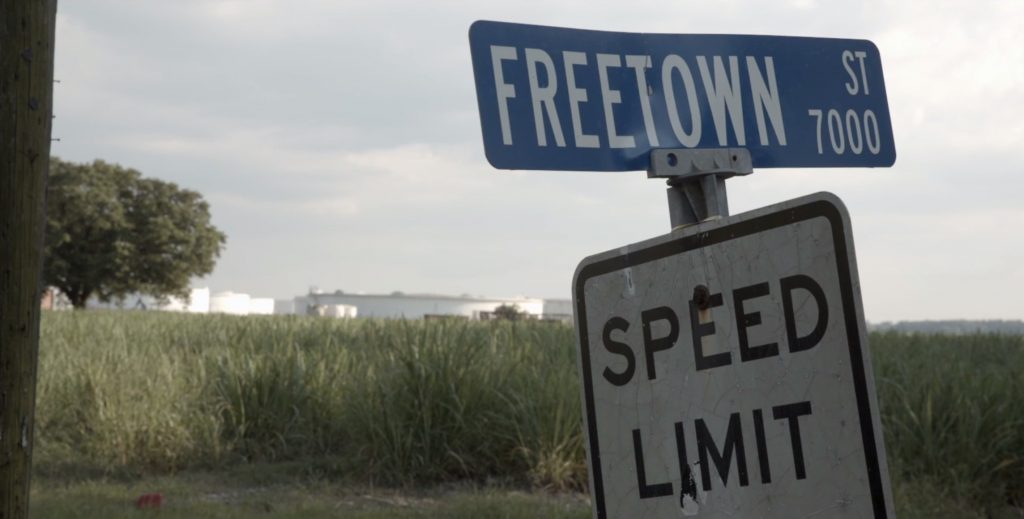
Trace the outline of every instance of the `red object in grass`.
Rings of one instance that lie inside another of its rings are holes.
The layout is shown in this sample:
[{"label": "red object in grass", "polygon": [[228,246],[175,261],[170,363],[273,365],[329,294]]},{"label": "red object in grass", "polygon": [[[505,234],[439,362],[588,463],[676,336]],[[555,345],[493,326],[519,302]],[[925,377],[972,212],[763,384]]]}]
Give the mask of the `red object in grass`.
[{"label": "red object in grass", "polygon": [[137,509],[156,508],[162,507],[163,499],[162,493],[149,493],[141,495],[136,501],[135,505]]}]

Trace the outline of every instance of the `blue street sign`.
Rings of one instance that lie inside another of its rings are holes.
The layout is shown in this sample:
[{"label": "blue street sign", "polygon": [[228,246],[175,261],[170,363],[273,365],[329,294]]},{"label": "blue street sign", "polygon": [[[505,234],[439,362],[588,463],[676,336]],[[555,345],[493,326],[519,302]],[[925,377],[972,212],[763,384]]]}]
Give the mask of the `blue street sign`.
[{"label": "blue street sign", "polygon": [[739,35],[689,35],[622,33],[479,21],[471,26],[469,36],[486,156],[495,168],[509,169],[616,171],[647,170],[651,149],[741,147],[749,149],[754,167],[887,167],[895,162],[895,150],[879,52],[875,44],[865,40]]}]

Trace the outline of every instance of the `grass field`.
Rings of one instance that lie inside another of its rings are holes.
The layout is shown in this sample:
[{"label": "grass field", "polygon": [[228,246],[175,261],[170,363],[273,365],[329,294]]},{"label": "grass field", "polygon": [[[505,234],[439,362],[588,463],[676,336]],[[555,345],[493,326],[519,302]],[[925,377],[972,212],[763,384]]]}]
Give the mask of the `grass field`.
[{"label": "grass field", "polygon": [[[429,499],[412,508],[386,507],[347,510],[345,517],[415,517],[421,507],[432,517],[463,517],[462,507],[505,510],[495,517],[588,516],[587,505],[573,495],[586,487],[586,470],[572,327],[545,323],[337,320],[296,317],[231,317],[132,312],[60,312],[43,314],[35,455],[34,517],[60,517],[63,507],[98,501],[109,507],[151,484],[179,490],[181,496],[207,495],[193,487],[218,487],[214,482],[261,467],[302,467],[264,490],[280,517],[320,515],[302,502],[334,514],[351,489],[427,489]],[[872,334],[871,342],[889,458],[900,517],[986,517],[1010,513],[1024,497],[1024,338],[1007,336],[919,336]],[[249,505],[179,498],[184,516],[225,516],[230,509],[247,510]],[[471,485],[449,495],[445,485]],[[246,487],[246,478],[230,485]]]},{"label": "grass field", "polygon": [[[423,488],[383,488],[351,483],[347,484],[297,475],[291,464],[275,464],[232,470],[158,476],[125,480],[97,479],[73,482],[42,478],[33,494],[32,517],[39,519],[71,517],[93,519],[137,518],[148,514],[166,519],[233,518],[314,519],[340,517],[355,519],[468,519],[487,518],[530,519],[542,518],[563,519],[584,519],[590,517],[590,506],[584,495],[573,493],[526,492],[520,489],[466,485],[451,485]],[[136,496],[159,491],[164,501],[159,509],[137,510],[134,501]]]},{"label": "grass field", "polygon": [[[586,495],[576,492],[553,492],[491,484],[460,483],[396,488],[371,486],[310,475],[301,462],[236,466],[211,472],[205,471],[130,477],[71,478],[59,476],[37,477],[34,483],[32,517],[39,519],[73,517],[85,519],[112,519],[156,515],[164,519],[219,518],[315,519],[324,518],[373,519],[413,519],[428,518],[451,519],[503,518],[510,519],[582,519],[591,517],[590,503]],[[1022,513],[1009,507],[986,510],[947,496],[931,485],[896,481],[894,488],[898,517],[902,519],[1021,519]],[[133,502],[139,495],[160,491],[165,503],[159,510],[137,510]]]}]

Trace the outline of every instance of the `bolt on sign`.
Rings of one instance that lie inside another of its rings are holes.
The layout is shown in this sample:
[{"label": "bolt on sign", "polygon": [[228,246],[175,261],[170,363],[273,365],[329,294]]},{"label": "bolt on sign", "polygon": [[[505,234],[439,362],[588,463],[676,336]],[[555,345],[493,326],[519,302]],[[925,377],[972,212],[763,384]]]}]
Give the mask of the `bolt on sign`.
[{"label": "bolt on sign", "polygon": [[592,490],[596,518],[691,517],[705,518],[894,517],[848,214],[835,196],[821,193],[701,225],[587,258],[578,267],[573,285]]}]

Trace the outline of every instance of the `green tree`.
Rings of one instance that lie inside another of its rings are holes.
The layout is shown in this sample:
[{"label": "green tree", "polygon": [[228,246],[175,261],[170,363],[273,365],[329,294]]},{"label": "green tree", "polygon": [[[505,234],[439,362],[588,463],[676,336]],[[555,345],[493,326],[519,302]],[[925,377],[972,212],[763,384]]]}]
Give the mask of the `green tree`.
[{"label": "green tree", "polygon": [[502,319],[516,321],[526,317],[526,312],[520,310],[520,308],[515,304],[510,305],[506,304],[501,304],[492,311],[493,315],[495,319]]},{"label": "green tree", "polygon": [[210,223],[209,207],[200,194],[157,179],[144,178],[138,171],[97,160],[90,164],[76,164],[53,158],[51,163],[49,184],[47,190],[47,223],[44,277],[47,284],[59,288],[76,308],[82,308],[91,295],[105,301],[135,292],[159,296],[187,296],[190,278],[211,273],[226,237]]}]

